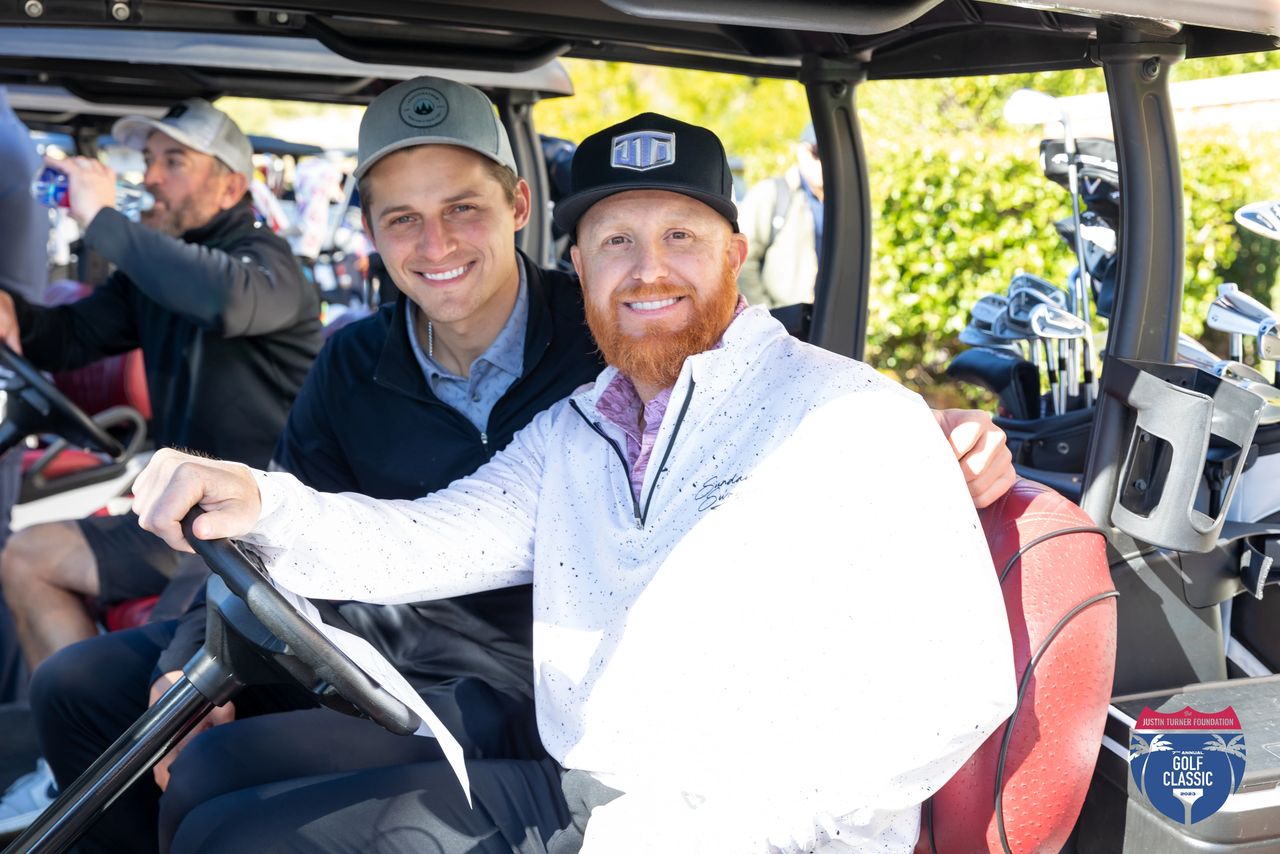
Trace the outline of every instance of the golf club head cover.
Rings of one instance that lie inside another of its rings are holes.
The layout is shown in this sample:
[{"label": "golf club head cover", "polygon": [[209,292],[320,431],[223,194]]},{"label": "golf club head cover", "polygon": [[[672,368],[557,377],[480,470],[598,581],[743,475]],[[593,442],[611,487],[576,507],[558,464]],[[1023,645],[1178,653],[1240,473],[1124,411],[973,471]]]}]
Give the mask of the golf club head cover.
[{"label": "golf club head cover", "polygon": [[951,378],[985,388],[996,394],[1002,407],[1010,418],[1025,420],[1038,417],[1040,405],[1040,382],[1039,371],[1032,363],[1011,353],[974,347],[957,354],[944,371]]}]

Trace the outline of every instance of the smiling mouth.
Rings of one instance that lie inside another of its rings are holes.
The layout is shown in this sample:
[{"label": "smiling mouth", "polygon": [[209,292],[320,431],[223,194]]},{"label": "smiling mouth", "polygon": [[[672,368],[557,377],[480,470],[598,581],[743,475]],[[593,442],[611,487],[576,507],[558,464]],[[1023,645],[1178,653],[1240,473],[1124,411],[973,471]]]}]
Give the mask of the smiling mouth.
[{"label": "smiling mouth", "polygon": [[671,298],[647,301],[630,302],[624,303],[628,308],[638,311],[654,311],[674,305],[684,297],[671,297]]},{"label": "smiling mouth", "polygon": [[436,273],[429,273],[421,270],[416,274],[428,281],[438,283],[451,281],[460,277],[470,269],[471,264],[465,264],[458,267],[448,270]]}]

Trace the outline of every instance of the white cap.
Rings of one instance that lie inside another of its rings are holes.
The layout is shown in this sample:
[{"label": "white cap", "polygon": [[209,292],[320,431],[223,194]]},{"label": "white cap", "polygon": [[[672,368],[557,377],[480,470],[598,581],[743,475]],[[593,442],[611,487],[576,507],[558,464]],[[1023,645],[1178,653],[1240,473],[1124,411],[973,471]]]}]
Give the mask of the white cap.
[{"label": "white cap", "polygon": [[140,116],[127,116],[117,120],[112,129],[112,135],[125,146],[141,150],[152,132],[160,131],[185,146],[216,158],[234,171],[253,178],[252,146],[247,138],[231,118],[205,100],[192,98],[177,104],[159,119]]}]

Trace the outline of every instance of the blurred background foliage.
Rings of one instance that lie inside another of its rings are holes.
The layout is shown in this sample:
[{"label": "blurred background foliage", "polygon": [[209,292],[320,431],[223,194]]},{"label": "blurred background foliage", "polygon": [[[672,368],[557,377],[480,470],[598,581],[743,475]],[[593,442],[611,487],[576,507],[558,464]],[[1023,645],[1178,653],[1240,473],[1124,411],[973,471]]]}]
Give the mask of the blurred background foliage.
[{"label": "blurred background foliage", "polygon": [[[1042,175],[1038,159],[1039,129],[1014,128],[1002,121],[1003,104],[1016,89],[1031,88],[1059,97],[1106,90],[1101,69],[988,77],[864,83],[856,98],[868,157],[875,219],[867,361],[942,405],[985,404],[984,393],[945,382],[941,372],[960,346],[955,338],[968,321],[968,309],[983,292],[1004,291],[1012,275],[1024,270],[1063,284],[1075,261],[1070,248],[1057,234],[1052,223],[1071,215],[1068,193]],[[574,140],[638,112],[653,110],[714,129],[732,156],[742,157],[748,184],[782,172],[794,161],[794,144],[810,117],[803,88],[795,83],[692,71],[568,60],[577,95],[538,104],[535,115],[539,130]],[[1268,302],[1274,302],[1280,244],[1242,232],[1233,223],[1232,212],[1246,202],[1279,196],[1280,147],[1268,137],[1190,131],[1180,134],[1185,199],[1187,264],[1182,328],[1222,352],[1226,343],[1203,329],[1203,316],[1221,281],[1232,281]],[[1174,66],[1174,82],[1280,68],[1280,52],[1187,61]]]}]

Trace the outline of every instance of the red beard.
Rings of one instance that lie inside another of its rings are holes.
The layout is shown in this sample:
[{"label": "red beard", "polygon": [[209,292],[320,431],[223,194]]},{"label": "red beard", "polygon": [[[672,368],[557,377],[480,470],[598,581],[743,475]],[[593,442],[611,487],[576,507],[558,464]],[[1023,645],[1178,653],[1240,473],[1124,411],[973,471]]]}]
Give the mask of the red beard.
[{"label": "red beard", "polygon": [[[726,267],[721,277],[720,286],[709,293],[700,294],[690,288],[661,284],[626,288],[612,294],[608,303],[602,306],[588,298],[586,302],[587,323],[606,362],[637,383],[664,389],[674,385],[686,357],[711,349],[719,341],[732,319],[738,298],[735,274]],[[673,330],[655,329],[641,336],[628,335],[621,330],[618,320],[626,302],[657,300],[679,296],[686,297],[692,302],[692,317],[683,327]]]}]

